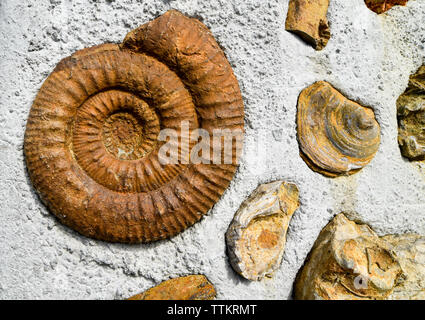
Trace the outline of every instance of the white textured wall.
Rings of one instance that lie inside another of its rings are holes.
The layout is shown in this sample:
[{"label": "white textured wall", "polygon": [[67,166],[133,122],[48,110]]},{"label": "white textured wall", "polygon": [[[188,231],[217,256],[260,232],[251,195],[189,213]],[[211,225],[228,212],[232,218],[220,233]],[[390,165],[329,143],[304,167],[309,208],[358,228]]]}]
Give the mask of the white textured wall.
[{"label": "white textured wall", "polygon": [[[374,227],[380,234],[414,232],[425,234],[425,165],[410,163],[401,157],[397,142],[396,99],[405,89],[409,77],[425,60],[425,0],[410,0],[407,7],[397,7],[380,17],[367,8],[362,0],[331,0],[328,16],[331,26],[332,38],[323,51],[317,52],[284,29],[288,0],[108,0],[0,0],[0,298],[71,299],[120,299],[142,291],[168,278],[195,273],[205,274],[215,285],[220,299],[287,299],[291,294],[293,280],[321,229],[336,214],[345,210]],[[128,245],[110,244],[85,238],[60,224],[39,201],[26,174],[23,153],[23,138],[27,116],[38,89],[60,59],[79,49],[108,41],[120,42],[128,31],[152,19],[171,8],[202,18],[225,50],[239,81],[245,102],[246,118],[245,152],[235,179],[222,198],[202,221],[173,239],[147,245]],[[373,108],[382,129],[382,144],[373,162],[359,173],[347,178],[328,179],[311,171],[299,156],[295,124],[297,98],[300,91],[317,80],[327,80],[348,97]],[[296,183],[300,190],[301,207],[295,214],[290,225],[284,262],[274,278],[255,283],[244,281],[232,271],[226,256],[224,235],[236,209],[257,185],[276,179],[285,179]]]}]

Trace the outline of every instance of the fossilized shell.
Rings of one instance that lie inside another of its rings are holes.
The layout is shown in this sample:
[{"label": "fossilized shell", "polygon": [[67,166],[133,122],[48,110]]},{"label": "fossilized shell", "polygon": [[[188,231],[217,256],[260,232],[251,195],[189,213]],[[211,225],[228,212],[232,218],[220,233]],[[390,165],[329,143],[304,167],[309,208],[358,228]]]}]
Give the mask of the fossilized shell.
[{"label": "fossilized shell", "polygon": [[213,300],[216,295],[216,291],[214,287],[204,275],[190,275],[165,281],[158,285],[140,294],[138,294],[128,299],[129,300]]},{"label": "fossilized shell", "polygon": [[230,263],[235,271],[245,278],[251,280],[260,280],[266,276],[270,277],[276,269],[280,266],[285,248],[287,230],[291,217],[299,205],[298,198],[298,190],[296,185],[281,181],[260,185],[246,201],[241,206],[235,215],[233,220],[226,234],[227,245]]},{"label": "fossilized shell", "polygon": [[379,238],[369,226],[348,220],[344,215],[340,214],[335,217],[321,232],[295,282],[295,299],[308,300],[322,299],[329,300],[385,299],[393,292],[394,288],[402,277],[403,272],[395,254],[387,242]]},{"label": "fossilized shell", "polygon": [[286,22],[286,30],[293,32],[312,45],[317,50],[322,50],[327,44],[330,38],[330,30],[328,22],[326,18],[329,4],[329,0],[290,0],[289,5]]},{"label": "fossilized shell", "polygon": [[415,234],[406,234],[402,235],[388,235],[383,237],[382,239],[389,243],[392,249],[395,253],[403,271],[403,281],[395,287],[393,292],[389,295],[388,300],[425,300],[425,237]]},{"label": "fossilized shell", "polygon": [[60,221],[86,236],[113,242],[137,243],[154,241],[175,235],[197,222],[218,200],[231,181],[237,165],[237,145],[232,151],[230,164],[161,164],[157,151],[164,143],[157,140],[160,129],[174,129],[180,134],[182,121],[186,121],[191,132],[198,127],[211,132],[217,129],[243,130],[243,104],[237,80],[223,52],[206,26],[197,20],[189,18],[176,11],[169,11],[158,18],[130,32],[121,45],[107,44],[82,50],[61,61],[43,84],[31,108],[25,135],[25,156],[30,177],[41,198]]},{"label": "fossilized shell", "polygon": [[312,170],[319,172],[327,176],[334,177],[340,175],[350,175],[360,170],[371,161],[379,148],[380,140],[380,128],[375,118],[372,110],[347,99],[327,82],[320,81],[302,91],[298,100],[297,123],[298,138],[302,157]]},{"label": "fossilized shell", "polygon": [[425,160],[425,64],[414,74],[410,78],[407,90],[401,95],[397,101],[397,113],[399,128],[399,134],[398,139],[401,151],[403,155],[411,160]]},{"label": "fossilized shell", "polygon": [[399,5],[405,6],[407,4],[408,0],[365,0],[365,2],[368,8],[373,11],[379,14],[383,13],[389,10],[394,6]]}]

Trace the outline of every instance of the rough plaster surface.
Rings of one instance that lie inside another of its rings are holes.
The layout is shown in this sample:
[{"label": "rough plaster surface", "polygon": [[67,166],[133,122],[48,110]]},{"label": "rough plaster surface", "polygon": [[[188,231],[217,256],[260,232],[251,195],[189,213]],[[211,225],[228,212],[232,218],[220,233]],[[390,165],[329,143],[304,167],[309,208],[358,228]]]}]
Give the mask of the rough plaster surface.
[{"label": "rough plaster surface", "polygon": [[[331,0],[328,14],[332,36],[326,48],[318,53],[284,28],[289,0],[146,0],[100,1],[78,0],[0,0],[0,179],[0,299],[119,299],[131,296],[171,277],[202,273],[216,286],[219,299],[291,299],[293,281],[321,229],[338,213],[345,210],[353,217],[368,223],[380,234],[414,232],[425,234],[425,164],[410,163],[401,157],[397,142],[396,100],[405,89],[409,77],[425,60],[425,0],[410,0],[407,7],[396,7],[380,16],[369,10],[362,0]],[[108,41],[120,42],[128,31],[156,17],[172,7],[202,19],[218,39],[233,67],[240,84],[246,107],[246,131],[244,153],[236,177],[221,199],[202,221],[173,239],[147,245],[130,245],[110,244],[85,238],[60,224],[40,202],[28,178],[23,157],[23,140],[26,121],[30,107],[42,83],[60,59],[79,49]],[[311,171],[299,156],[295,125],[297,97],[301,90],[319,80],[327,80],[351,99],[372,107],[382,128],[382,143],[377,155],[370,165],[354,176],[330,179]],[[296,183],[300,190],[300,205],[290,224],[283,263],[274,278],[249,283],[234,273],[227,260],[224,234],[241,202],[261,183],[281,179]]]}]

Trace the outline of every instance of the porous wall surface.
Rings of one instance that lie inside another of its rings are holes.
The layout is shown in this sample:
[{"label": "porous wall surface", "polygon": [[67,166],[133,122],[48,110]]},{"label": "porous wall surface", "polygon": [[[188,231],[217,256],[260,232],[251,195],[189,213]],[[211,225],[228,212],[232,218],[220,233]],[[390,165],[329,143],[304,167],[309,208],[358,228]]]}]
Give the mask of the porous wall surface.
[{"label": "porous wall surface", "polygon": [[[406,7],[398,6],[379,16],[366,7],[363,0],[331,0],[328,15],[331,28],[331,38],[325,49],[318,52],[284,29],[289,0],[181,0],[125,0],[121,1],[57,0],[0,0],[0,141],[0,299],[121,299],[134,295],[170,278],[192,274],[204,274],[216,286],[218,299],[291,299],[293,280],[322,228],[337,214],[343,211],[353,218],[369,224],[379,235],[413,232],[425,235],[425,164],[410,162],[401,156],[397,141],[396,100],[407,86],[409,76],[425,62],[425,0],[410,0]],[[177,9],[190,16],[200,18],[211,30],[230,61],[240,85],[245,105],[245,144],[240,166],[233,181],[218,203],[200,222],[172,239],[144,245],[111,244],[86,238],[61,225],[39,200],[28,178],[23,153],[24,130],[30,107],[42,83],[60,60],[79,49],[106,42],[120,43],[129,31],[153,19],[170,9]],[[306,87],[319,80],[326,80],[351,100],[373,108],[381,128],[382,140],[378,153],[369,165],[353,176],[330,179],[310,170],[300,156],[296,135],[296,108],[298,95]],[[283,180],[297,184],[300,191],[300,207],[295,213],[289,226],[283,263],[272,279],[255,282],[245,281],[231,269],[226,253],[225,233],[238,207],[258,185],[275,180]]]}]

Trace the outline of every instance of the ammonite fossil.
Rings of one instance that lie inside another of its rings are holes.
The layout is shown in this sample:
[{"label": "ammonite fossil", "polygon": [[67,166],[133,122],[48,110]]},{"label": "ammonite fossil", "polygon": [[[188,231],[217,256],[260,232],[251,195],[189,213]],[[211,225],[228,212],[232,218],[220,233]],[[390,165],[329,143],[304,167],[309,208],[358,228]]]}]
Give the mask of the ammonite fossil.
[{"label": "ammonite fossil", "polygon": [[347,99],[327,82],[320,81],[303,90],[299,96],[297,116],[297,131],[300,148],[300,154],[311,169],[327,176],[334,177],[341,175],[349,175],[357,172],[371,161],[379,148],[380,140],[380,127],[376,120],[372,109],[365,107]]},{"label": "ammonite fossil", "polygon": [[397,107],[398,129],[399,133],[398,140],[402,155],[413,161],[425,160],[425,65],[420,67],[418,71],[410,77],[408,87],[405,92],[401,95],[397,101]]},{"label": "ammonite fossil", "polygon": [[270,276],[278,269],[282,261],[285,247],[287,230],[292,216],[299,206],[299,192],[296,185],[282,181],[276,181],[271,183],[260,185],[252,194],[241,206],[237,212],[226,234],[227,245],[230,262],[234,270],[247,279],[257,281]]},{"label": "ammonite fossil", "polygon": [[301,0],[290,0],[288,10],[285,28],[286,30],[294,33],[300,36],[305,41],[312,45],[317,50],[322,50],[327,44],[331,36],[327,15],[329,3],[329,0],[311,0],[307,1]]},{"label": "ammonite fossil", "polygon": [[163,282],[157,286],[153,287],[142,293],[135,295],[127,300],[213,300],[216,296],[216,291],[214,287],[204,275],[191,275],[172,279]]},{"label": "ammonite fossil", "polygon": [[389,10],[394,6],[399,5],[405,6],[407,4],[408,0],[365,0],[365,2],[368,8],[373,11],[379,14],[383,13]]},{"label": "ammonite fossil", "polygon": [[[170,11],[156,19],[130,32],[121,45],[105,44],[82,50],[61,61],[43,84],[32,106],[27,124],[24,149],[30,177],[41,198],[60,221],[86,236],[113,242],[135,243],[155,241],[176,235],[199,220],[218,200],[231,181],[237,166],[237,147],[231,148],[231,162],[197,163],[190,162],[164,163],[159,157],[160,149],[165,143],[158,140],[161,130],[168,129],[178,133],[179,142],[189,138],[183,134],[183,123],[188,128],[190,136],[199,128],[211,135],[215,131],[225,130],[243,132],[244,111],[238,83],[223,52],[205,25],[176,11]],[[179,143],[178,154],[183,153]]]}]

